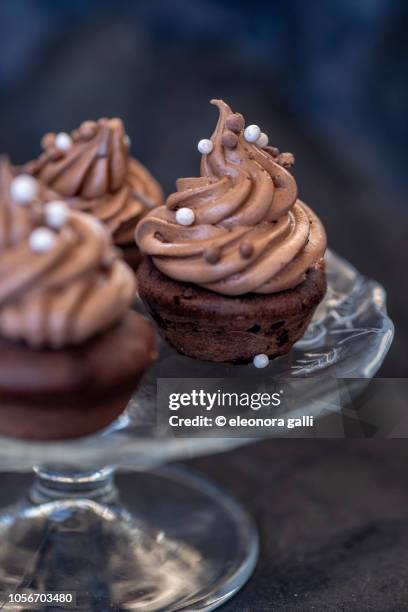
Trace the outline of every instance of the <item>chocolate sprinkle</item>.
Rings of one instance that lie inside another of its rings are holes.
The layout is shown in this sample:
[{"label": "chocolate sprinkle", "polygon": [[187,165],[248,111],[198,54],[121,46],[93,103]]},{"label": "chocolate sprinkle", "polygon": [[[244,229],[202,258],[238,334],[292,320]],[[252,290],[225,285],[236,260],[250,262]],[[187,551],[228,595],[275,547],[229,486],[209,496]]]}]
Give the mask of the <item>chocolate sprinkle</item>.
[{"label": "chocolate sprinkle", "polygon": [[296,162],[292,153],[282,153],[277,157],[277,162],[281,165],[286,168],[290,167]]},{"label": "chocolate sprinkle", "polygon": [[231,149],[236,147],[238,143],[238,136],[231,130],[228,129],[223,132],[222,137],[222,145],[227,148],[231,148]]},{"label": "chocolate sprinkle", "polygon": [[280,152],[278,148],[277,147],[269,146],[265,148],[273,157],[277,157],[278,156]]},{"label": "chocolate sprinkle", "polygon": [[215,264],[220,260],[221,256],[221,250],[217,247],[209,247],[211,248],[206,249],[203,254],[204,258],[207,262],[211,264]]},{"label": "chocolate sprinkle", "polygon": [[242,258],[247,259],[251,257],[254,251],[254,249],[253,245],[247,242],[243,242],[240,246],[240,254]]},{"label": "chocolate sprinkle", "polygon": [[240,132],[244,129],[245,123],[243,116],[239,113],[234,113],[230,115],[229,115],[226,120],[226,127],[232,131],[236,133]]},{"label": "chocolate sprinkle", "polygon": [[281,188],[284,186],[285,182],[283,178],[279,175],[275,175],[274,177],[273,175],[273,182],[275,187],[277,188]]}]

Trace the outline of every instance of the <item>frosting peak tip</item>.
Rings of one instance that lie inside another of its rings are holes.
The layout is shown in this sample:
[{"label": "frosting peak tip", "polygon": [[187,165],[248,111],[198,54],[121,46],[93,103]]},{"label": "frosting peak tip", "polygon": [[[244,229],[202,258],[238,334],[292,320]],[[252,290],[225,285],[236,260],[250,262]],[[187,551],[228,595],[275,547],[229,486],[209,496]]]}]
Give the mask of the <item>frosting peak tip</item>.
[{"label": "frosting peak tip", "polygon": [[221,99],[212,98],[210,101],[210,104],[217,106],[226,105],[225,102]]},{"label": "frosting peak tip", "polygon": [[216,99],[214,98],[210,100],[210,103],[218,108],[221,113],[223,111],[227,113],[232,113],[232,111],[230,107],[225,101],[221,99]]}]

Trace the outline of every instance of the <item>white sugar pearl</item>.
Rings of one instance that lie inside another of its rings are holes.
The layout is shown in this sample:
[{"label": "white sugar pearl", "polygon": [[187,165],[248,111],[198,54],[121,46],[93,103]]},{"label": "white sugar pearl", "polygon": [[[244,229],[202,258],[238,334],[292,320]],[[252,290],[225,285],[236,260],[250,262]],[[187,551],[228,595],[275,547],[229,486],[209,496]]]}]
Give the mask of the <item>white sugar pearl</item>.
[{"label": "white sugar pearl", "polygon": [[262,148],[267,147],[269,142],[269,139],[266,133],[262,132],[261,133],[259,137],[256,142],[257,145]]},{"label": "white sugar pearl", "polygon": [[265,368],[269,363],[269,357],[265,354],[257,354],[253,359],[253,365],[257,368]]},{"label": "white sugar pearl", "polygon": [[130,138],[126,133],[123,138],[123,141],[126,147],[129,148],[131,147],[131,140]]},{"label": "white sugar pearl", "polygon": [[178,224],[185,226],[189,226],[193,224],[195,220],[195,215],[193,210],[189,208],[185,207],[184,207],[177,210],[176,215],[176,220]]},{"label": "white sugar pearl", "polygon": [[256,142],[259,138],[261,134],[261,131],[258,125],[250,125],[245,128],[244,135],[244,137],[247,142]]},{"label": "white sugar pearl", "polygon": [[36,180],[31,176],[27,174],[22,174],[13,179],[10,188],[10,194],[13,199],[17,202],[21,204],[26,204],[34,200],[38,193],[38,184]]},{"label": "white sugar pearl", "polygon": [[213,148],[213,142],[209,139],[201,139],[198,143],[197,147],[199,152],[202,154],[209,154],[212,152]]},{"label": "white sugar pearl", "polygon": [[62,151],[67,151],[72,145],[72,139],[70,135],[64,132],[61,132],[56,135],[55,139],[55,143],[56,148]]},{"label": "white sugar pearl", "polygon": [[56,236],[53,231],[46,227],[37,227],[31,234],[29,238],[29,243],[30,247],[34,252],[39,253],[43,253],[48,251],[54,247],[56,240]]},{"label": "white sugar pearl", "polygon": [[45,209],[45,218],[47,225],[55,229],[59,229],[66,223],[69,214],[69,210],[66,204],[62,201],[53,201],[46,204]]}]

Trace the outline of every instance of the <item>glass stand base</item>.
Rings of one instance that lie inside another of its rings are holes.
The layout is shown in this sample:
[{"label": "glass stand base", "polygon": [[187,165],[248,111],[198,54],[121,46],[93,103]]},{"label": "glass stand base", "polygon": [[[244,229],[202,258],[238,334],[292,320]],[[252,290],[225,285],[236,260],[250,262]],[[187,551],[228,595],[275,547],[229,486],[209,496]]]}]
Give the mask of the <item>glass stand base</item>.
[{"label": "glass stand base", "polygon": [[143,612],[185,610],[213,610],[235,594],[251,575],[257,559],[258,549],[257,533],[251,520],[241,507],[223,491],[181,467],[168,467],[149,473],[136,473],[126,481],[132,485],[118,494],[114,487],[111,472],[92,480],[77,477],[59,479],[56,486],[40,473],[32,492],[30,502],[13,506],[0,513],[0,600],[7,610],[32,610],[34,606],[7,607],[10,593],[76,592],[76,606],[62,608],[53,603],[52,610],[72,609],[87,612],[136,611]]}]

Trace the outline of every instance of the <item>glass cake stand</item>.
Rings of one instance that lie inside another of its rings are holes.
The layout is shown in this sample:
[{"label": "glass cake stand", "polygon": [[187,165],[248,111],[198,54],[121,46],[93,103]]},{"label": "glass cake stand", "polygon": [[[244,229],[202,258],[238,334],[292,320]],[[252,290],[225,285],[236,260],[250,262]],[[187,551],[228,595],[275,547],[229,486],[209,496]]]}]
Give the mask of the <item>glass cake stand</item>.
[{"label": "glass cake stand", "polygon": [[[35,479],[31,490],[21,502],[3,510],[0,515],[0,598],[5,610],[33,610],[35,604],[7,604],[10,593],[29,594],[65,591],[76,592],[76,605],[70,608],[86,612],[133,611],[213,610],[230,598],[249,578],[257,561],[258,543],[256,530],[245,510],[225,492],[183,467],[163,465],[173,460],[225,451],[251,440],[237,437],[170,437],[154,425],[157,377],[187,377],[201,378],[260,377],[294,379],[314,379],[314,393],[304,398],[308,412],[318,418],[333,389],[321,380],[340,378],[368,379],[375,374],[385,357],[393,338],[393,325],[386,312],[385,292],[379,284],[362,276],[345,260],[330,252],[327,256],[328,292],[305,335],[288,355],[272,361],[266,369],[258,370],[251,365],[233,366],[198,362],[179,355],[159,339],[160,357],[146,377],[125,413],[108,429],[94,436],[73,441],[50,443],[31,443],[0,437],[0,468],[4,471],[35,471]],[[115,469],[133,469],[132,492],[116,490],[113,476]],[[50,610],[68,609],[54,602]]]}]

